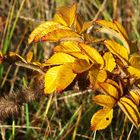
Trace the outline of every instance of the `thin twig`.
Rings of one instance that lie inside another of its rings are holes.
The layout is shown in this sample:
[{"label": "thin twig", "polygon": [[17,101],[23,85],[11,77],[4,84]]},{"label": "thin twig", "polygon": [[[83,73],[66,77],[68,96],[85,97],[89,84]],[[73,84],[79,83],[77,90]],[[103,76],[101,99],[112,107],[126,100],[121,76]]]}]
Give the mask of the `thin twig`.
[{"label": "thin twig", "polygon": [[22,62],[15,62],[16,65],[19,66],[30,69],[34,71],[36,71],[44,75],[46,73],[38,67],[31,64],[27,64]]}]

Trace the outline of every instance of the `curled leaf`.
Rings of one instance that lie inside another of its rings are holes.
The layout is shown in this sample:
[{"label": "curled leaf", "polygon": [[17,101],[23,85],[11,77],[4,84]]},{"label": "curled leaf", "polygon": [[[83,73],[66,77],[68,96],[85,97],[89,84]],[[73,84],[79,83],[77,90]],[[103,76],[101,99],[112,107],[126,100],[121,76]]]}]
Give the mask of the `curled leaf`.
[{"label": "curled leaf", "polygon": [[114,20],[113,22],[109,21],[102,20],[99,20],[95,21],[95,23],[100,25],[103,27],[98,30],[101,32],[106,33],[111,35],[117,38],[121,41],[122,41],[123,44],[126,49],[127,49],[128,53],[130,53],[130,50],[128,40],[128,36],[125,30],[122,25],[118,22]]},{"label": "curled leaf", "polygon": [[130,97],[134,103],[138,106],[139,106],[140,102],[140,95],[138,91],[139,90],[132,90],[128,93],[130,93]]},{"label": "curled leaf", "polygon": [[122,110],[131,122],[132,122],[137,128],[140,122],[140,114],[136,105],[137,104],[133,104],[135,103],[130,99],[126,97],[122,97],[119,101],[118,104]]}]

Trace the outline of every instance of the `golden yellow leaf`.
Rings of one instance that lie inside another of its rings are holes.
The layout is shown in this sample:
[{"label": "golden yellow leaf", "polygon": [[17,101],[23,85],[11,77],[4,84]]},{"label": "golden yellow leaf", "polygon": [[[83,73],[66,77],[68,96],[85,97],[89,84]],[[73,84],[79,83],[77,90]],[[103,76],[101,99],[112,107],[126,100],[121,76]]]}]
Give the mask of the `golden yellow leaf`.
[{"label": "golden yellow leaf", "polygon": [[82,29],[82,27],[84,23],[83,18],[80,14],[76,14],[76,16],[74,22],[74,27],[77,32],[80,33]]},{"label": "golden yellow leaf", "polygon": [[88,61],[89,61],[88,57],[86,55],[82,54],[82,52],[78,46],[78,42],[72,41],[65,41],[63,42],[59,45],[55,47],[54,46],[54,50],[53,48],[54,52],[61,52],[69,54],[75,57],[80,59],[84,59]]},{"label": "golden yellow leaf", "polygon": [[51,32],[49,32],[46,36],[45,34],[42,38],[41,36],[41,41],[48,41],[52,42],[63,41],[81,41],[82,40],[80,36],[81,35],[79,35],[75,32],[71,30],[61,29],[57,29],[59,30],[55,30]]},{"label": "golden yellow leaf", "polygon": [[106,82],[112,85],[118,89],[119,89],[119,85],[114,81],[111,79],[107,79]]},{"label": "golden yellow leaf", "polygon": [[132,122],[137,128],[140,122],[140,114],[136,105],[137,104],[134,104],[132,100],[126,97],[122,97],[119,101],[118,104],[122,110],[131,122]]},{"label": "golden yellow leaf", "polygon": [[126,49],[127,49],[128,53],[130,53],[130,50],[128,42],[128,36],[125,30],[122,25],[118,22],[114,20],[113,22],[102,20],[98,20],[95,22],[103,27],[98,30],[101,32],[106,33],[111,35],[119,39],[123,44]]},{"label": "golden yellow leaf", "polygon": [[82,27],[81,33],[84,32],[93,25],[93,21],[87,21],[89,22],[84,22],[83,26]]},{"label": "golden yellow leaf", "polygon": [[90,83],[93,88],[97,88],[98,87],[98,83],[103,82],[106,80],[107,76],[107,74],[105,70],[100,70],[99,66],[96,65],[92,66],[92,67],[89,71],[89,77]]},{"label": "golden yellow leaf", "polygon": [[140,79],[140,69],[135,68],[131,66],[128,66],[127,70],[132,77],[133,75],[136,79]]},{"label": "golden yellow leaf", "polygon": [[139,106],[140,102],[140,95],[138,91],[136,90],[132,90],[128,93],[130,93],[130,97],[137,106]]},{"label": "golden yellow leaf", "polygon": [[60,70],[60,68],[63,66],[56,66],[51,68],[46,72],[45,77],[45,85],[44,92],[47,94],[54,92],[56,90],[57,82],[56,84],[57,80],[58,74]]},{"label": "golden yellow leaf", "polygon": [[101,69],[104,65],[104,61],[102,57],[96,49],[90,46],[83,43],[79,43],[79,47],[83,52],[83,53],[89,57],[89,58],[93,63],[97,63],[101,65]]},{"label": "golden yellow leaf", "polygon": [[119,93],[117,89],[117,88],[112,85],[108,83],[100,83],[100,86],[104,94],[109,96],[117,100],[119,99]]},{"label": "golden yellow leaf", "polygon": [[116,66],[115,60],[113,56],[110,52],[106,52],[103,57],[105,61],[105,69],[111,72],[113,71]]},{"label": "golden yellow leaf", "polygon": [[92,65],[93,64],[91,64],[87,61],[83,59],[76,59],[72,65],[72,68],[73,72],[79,74],[77,73],[82,73],[90,69]]},{"label": "golden yellow leaf", "polygon": [[53,65],[57,65],[64,64],[70,62],[74,62],[75,60],[75,58],[68,54],[62,53],[56,53],[50,57],[47,61],[42,64],[43,67]]},{"label": "golden yellow leaf", "polygon": [[26,56],[26,60],[29,64],[32,60],[33,56],[33,52],[31,51],[29,51]]},{"label": "golden yellow leaf", "polygon": [[28,39],[28,44],[29,44],[34,41],[36,42],[40,41],[42,37],[47,36],[47,34],[55,30],[62,29],[66,30],[70,30],[70,28],[64,26],[56,22],[52,21],[48,21],[44,23],[43,23],[33,30]]},{"label": "golden yellow leaf", "polygon": [[72,64],[71,63],[67,63],[63,65],[62,65],[58,74],[57,83],[56,91],[60,92],[61,91],[65,89],[66,87],[72,83],[76,76],[76,75],[77,74],[73,73],[72,68]]},{"label": "golden yellow leaf", "polygon": [[71,27],[75,19],[77,7],[77,4],[76,3],[71,6],[69,7],[60,7],[57,11],[54,17],[54,21],[55,21],[64,25],[67,26]]},{"label": "golden yellow leaf", "polygon": [[131,55],[129,61],[131,65],[132,66],[138,69],[140,69],[140,55],[137,53],[135,53]]},{"label": "golden yellow leaf", "polygon": [[126,40],[128,40],[128,36],[125,29],[124,28],[118,21],[115,20],[113,21],[117,28],[117,32],[118,31],[123,35]]},{"label": "golden yellow leaf", "polygon": [[91,120],[91,128],[93,131],[105,129],[111,122],[113,117],[113,109],[108,108],[104,108],[102,109],[97,111],[93,116]]},{"label": "golden yellow leaf", "polygon": [[67,63],[65,64],[60,66],[56,66],[51,68],[46,72],[45,77],[45,87],[44,92],[47,94],[51,93],[55,91],[59,92],[63,90],[73,81],[76,76],[77,75],[73,73],[71,63]]},{"label": "golden yellow leaf", "polygon": [[107,95],[96,95],[98,96],[94,96],[93,99],[93,100],[95,103],[104,107],[113,108],[117,101],[113,98]]},{"label": "golden yellow leaf", "polygon": [[110,51],[112,53],[122,60],[122,61],[126,66],[128,59],[128,54],[127,49],[123,46],[114,41],[110,40],[105,40],[104,42],[106,46]]}]

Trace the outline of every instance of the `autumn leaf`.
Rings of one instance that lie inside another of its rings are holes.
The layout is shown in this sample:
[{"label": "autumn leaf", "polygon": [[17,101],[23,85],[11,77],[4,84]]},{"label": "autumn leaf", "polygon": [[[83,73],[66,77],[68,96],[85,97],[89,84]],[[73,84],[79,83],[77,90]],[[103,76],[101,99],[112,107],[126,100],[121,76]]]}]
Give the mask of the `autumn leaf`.
[{"label": "autumn leaf", "polygon": [[83,59],[76,59],[72,65],[72,68],[73,72],[79,74],[77,73],[82,73],[88,70],[92,67],[92,64],[91,64],[87,61]]},{"label": "autumn leaf", "polygon": [[117,101],[113,98],[107,95],[97,95],[93,97],[93,100],[95,103],[104,107],[113,108],[113,107],[116,103]]},{"label": "autumn leaf", "polygon": [[127,65],[128,58],[128,54],[127,49],[123,46],[114,41],[110,40],[105,40],[104,42],[106,47],[108,48],[110,52],[117,56],[117,57],[121,59],[122,62],[126,65]]},{"label": "autumn leaf", "polygon": [[115,99],[116,100],[120,99],[119,98],[119,93],[117,89],[117,88],[112,85],[108,83],[101,83],[99,84],[104,94],[109,96]]},{"label": "autumn leaf", "polygon": [[44,92],[47,94],[51,93],[55,91],[59,92],[63,90],[73,81],[76,76],[77,75],[73,73],[71,63],[66,63],[66,64],[58,66],[53,67],[48,70],[45,75],[45,87]]},{"label": "autumn leaf", "polygon": [[71,6],[69,7],[60,7],[57,11],[54,17],[54,21],[55,21],[65,26],[67,26],[71,27],[75,19],[77,7],[77,4],[76,3]]},{"label": "autumn leaf", "polygon": [[35,42],[41,41],[41,38],[45,36],[49,33],[53,31],[62,29],[66,30],[70,30],[70,28],[64,26],[56,22],[52,21],[45,21],[47,22],[43,23],[33,30],[28,39],[28,44],[29,44],[34,41]]},{"label": "autumn leaf", "polygon": [[113,109],[108,108],[104,108],[102,109],[97,111],[93,116],[91,120],[91,128],[93,131],[105,129],[111,122],[113,117]]},{"label": "autumn leaf", "polygon": [[75,58],[70,55],[63,53],[56,53],[50,57],[46,62],[42,63],[42,65],[43,67],[53,65],[59,65],[71,62],[74,62],[75,60]]},{"label": "autumn leaf", "polygon": [[96,49],[90,46],[83,43],[79,43],[79,47],[83,52],[84,54],[88,56],[90,60],[94,63],[100,64],[101,65],[101,69],[104,65],[104,61],[102,57]]},{"label": "autumn leaf", "polygon": [[74,22],[74,27],[77,32],[80,33],[82,29],[82,27],[84,23],[83,18],[80,14],[76,14],[76,16]]},{"label": "autumn leaf", "polygon": [[31,51],[29,51],[26,56],[26,60],[29,64],[32,60],[33,56],[33,52]]},{"label": "autumn leaf", "polygon": [[137,78],[135,79],[140,79],[140,69],[135,68],[131,66],[128,66],[127,69],[128,72],[131,76]]},{"label": "autumn leaf", "polygon": [[140,102],[140,95],[138,91],[139,90],[132,90],[128,93],[130,93],[130,97],[134,103],[138,106],[139,106]]},{"label": "autumn leaf", "polygon": [[118,22],[114,20],[113,22],[109,21],[102,20],[99,20],[95,21],[95,23],[100,25],[103,27],[98,30],[98,31],[109,34],[119,39],[123,44],[126,49],[127,49],[129,55],[130,51],[130,50],[128,42],[128,36],[125,30],[122,25]]},{"label": "autumn leaf", "polygon": [[89,75],[88,73],[89,77],[90,83],[93,88],[97,88],[99,86],[97,84],[105,81],[107,77],[107,74],[105,70],[100,70],[100,67],[97,65],[93,65],[91,69],[89,71]]},{"label": "autumn leaf", "polygon": [[78,42],[74,41],[65,41],[61,42],[61,44],[55,47],[54,47],[53,51],[56,52],[61,52],[69,54],[72,56],[73,56],[79,59],[85,59],[86,61],[90,61],[89,60],[88,56],[87,56],[83,54],[82,53],[82,52],[78,46]]},{"label": "autumn leaf", "polygon": [[105,67],[104,68],[109,71],[112,72],[113,70],[116,66],[115,60],[113,56],[110,52],[106,52],[103,57],[105,61]]},{"label": "autumn leaf", "polygon": [[75,32],[71,30],[61,29],[57,29],[59,30],[55,30],[51,32],[50,32],[47,34],[41,37],[41,41],[48,41],[52,42],[63,41],[81,41],[82,39],[80,35],[79,35]]},{"label": "autumn leaf", "polygon": [[135,103],[130,99],[126,97],[122,97],[119,101],[118,104],[119,106],[131,122],[132,122],[137,128],[140,122],[140,114],[136,105],[137,104],[133,104]]},{"label": "autumn leaf", "polygon": [[140,69],[140,55],[137,53],[135,53],[131,55],[129,61],[131,66],[136,67],[134,68]]}]

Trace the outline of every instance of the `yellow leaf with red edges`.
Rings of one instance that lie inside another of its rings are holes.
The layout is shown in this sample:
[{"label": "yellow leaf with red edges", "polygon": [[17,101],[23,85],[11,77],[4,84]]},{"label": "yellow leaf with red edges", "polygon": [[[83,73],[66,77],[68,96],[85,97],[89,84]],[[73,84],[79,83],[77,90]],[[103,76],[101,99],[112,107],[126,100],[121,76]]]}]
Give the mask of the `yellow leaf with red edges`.
[{"label": "yellow leaf with red edges", "polygon": [[26,60],[29,64],[32,60],[33,56],[33,52],[31,51],[29,51],[26,56]]},{"label": "yellow leaf with red edges", "polygon": [[119,93],[117,89],[117,88],[112,85],[108,83],[100,83],[101,90],[102,90],[104,94],[109,96],[117,100],[119,99]]},{"label": "yellow leaf with red edges", "polygon": [[131,55],[129,61],[131,65],[132,66],[138,69],[140,69],[140,55],[136,53],[135,53]]},{"label": "yellow leaf with red edges", "polygon": [[80,36],[81,35],[79,35],[75,32],[71,30],[61,29],[57,29],[59,30],[55,30],[51,32],[49,32],[46,36],[45,34],[42,38],[41,36],[41,41],[48,41],[52,42],[63,41],[81,41],[82,40]]},{"label": "yellow leaf with red edges", "polygon": [[113,56],[110,52],[106,52],[103,57],[105,61],[105,67],[104,68],[109,71],[112,72],[116,66],[115,60]]},{"label": "yellow leaf with red edges", "polygon": [[134,105],[134,102],[130,99],[126,97],[122,97],[119,101],[118,104],[121,109],[132,123],[138,128],[138,126],[140,122],[140,112],[139,112],[137,107],[135,103]]},{"label": "yellow leaf with red edges", "polygon": [[105,40],[104,42],[106,47],[108,48],[110,52],[117,56],[117,57],[121,59],[121,60],[126,66],[128,59],[128,54],[127,49],[123,46],[114,41],[110,40]]},{"label": "yellow leaf with red edges", "polygon": [[64,25],[67,26],[71,27],[75,19],[77,7],[77,4],[76,3],[71,6],[69,7],[60,7],[57,11],[54,17],[54,21],[55,21]]},{"label": "yellow leaf with red edges", "polygon": [[113,108],[117,101],[118,100],[116,100],[113,98],[107,95],[96,95],[98,96],[94,96],[93,99],[94,103],[95,103],[104,107]]},{"label": "yellow leaf with red edges", "polygon": [[125,30],[122,25],[118,22],[114,20],[113,22],[102,20],[98,20],[94,22],[102,26],[103,27],[98,30],[98,31],[109,34],[119,39],[123,44],[126,49],[127,49],[128,53],[130,53],[130,50],[128,42],[128,36]]},{"label": "yellow leaf with red edges", "polygon": [[90,83],[92,87],[96,89],[97,87],[98,89],[98,83],[104,82],[106,80],[107,76],[107,74],[105,70],[100,70],[100,67],[97,65],[96,65],[92,66],[92,67],[89,71],[89,75],[88,73],[89,77]]},{"label": "yellow leaf with red edges", "polygon": [[62,29],[66,30],[70,30],[70,28],[64,26],[56,22],[52,21],[48,21],[46,22],[41,24],[36,28],[33,30],[28,39],[28,44],[29,44],[34,41],[35,42],[41,41],[41,38],[45,36],[47,36],[47,34],[51,32],[60,29],[58,30]]},{"label": "yellow leaf with red edges", "polygon": [[139,106],[140,102],[140,95],[138,91],[136,90],[132,90],[128,93],[130,93],[130,97],[137,106]]},{"label": "yellow leaf with red edges", "polygon": [[93,131],[105,129],[111,122],[113,117],[113,109],[108,108],[104,108],[102,109],[97,111],[93,116],[91,120],[91,128]]},{"label": "yellow leaf with red edges", "polygon": [[74,62],[75,60],[75,58],[68,54],[62,53],[56,53],[50,57],[47,61],[42,64],[43,67],[53,65],[59,65],[71,62]]},{"label": "yellow leaf with red edges", "polygon": [[131,66],[128,66],[127,70],[129,74],[137,79],[140,79],[140,69],[135,68]]},{"label": "yellow leaf with red edges", "polygon": [[47,94],[51,93],[55,91],[59,92],[63,90],[69,85],[71,84],[76,76],[76,75],[77,74],[73,73],[71,63],[67,63],[65,64],[60,66],[56,66],[51,68],[46,72],[45,77],[45,87],[44,92]]},{"label": "yellow leaf with red edges", "polygon": [[91,64],[85,60],[83,59],[76,59],[72,65],[72,68],[73,72],[79,74],[77,73],[82,73],[90,69],[92,65],[93,64]]},{"label": "yellow leaf with red edges", "polygon": [[94,63],[100,64],[101,65],[101,69],[104,65],[104,61],[102,57],[96,49],[90,46],[83,43],[79,43],[79,47],[83,52],[84,54],[88,56],[90,60]]}]

